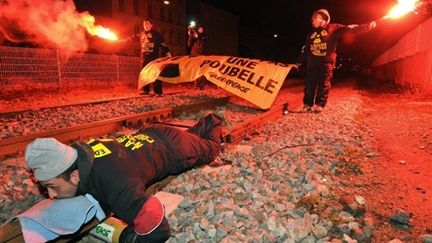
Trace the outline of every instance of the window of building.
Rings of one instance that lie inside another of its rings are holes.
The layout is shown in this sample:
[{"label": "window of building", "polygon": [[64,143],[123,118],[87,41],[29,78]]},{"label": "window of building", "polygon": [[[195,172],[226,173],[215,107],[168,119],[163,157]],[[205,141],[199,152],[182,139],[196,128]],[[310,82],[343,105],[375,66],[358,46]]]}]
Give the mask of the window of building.
[{"label": "window of building", "polygon": [[153,19],[154,15],[153,14],[153,9],[151,4],[148,4],[147,9],[148,13],[148,17],[151,19]]},{"label": "window of building", "polygon": [[180,44],[181,42],[182,36],[180,32],[177,32],[177,44]]},{"label": "window of building", "polygon": [[172,23],[175,24],[176,22],[176,12],[171,11],[171,17],[173,21]]},{"label": "window of building", "polygon": [[125,10],[125,1],[123,0],[119,0],[119,10],[120,12],[124,12]]},{"label": "window of building", "polygon": [[173,23],[173,14],[171,10],[169,10],[168,13],[168,21],[169,23]]},{"label": "window of building", "polygon": [[180,26],[181,22],[181,15],[178,11],[177,15],[177,19],[176,17],[177,24],[179,24]]},{"label": "window of building", "polygon": [[171,31],[173,30],[169,31],[169,43],[173,43],[173,31]]},{"label": "window of building", "polygon": [[139,1],[137,0],[133,0],[133,11],[134,15],[140,15],[139,10]]},{"label": "window of building", "polygon": [[166,32],[167,31],[163,30],[161,32],[162,38],[163,36],[165,43],[167,39],[166,36]]},{"label": "window of building", "polygon": [[160,20],[165,21],[165,10],[162,6],[160,9]]}]

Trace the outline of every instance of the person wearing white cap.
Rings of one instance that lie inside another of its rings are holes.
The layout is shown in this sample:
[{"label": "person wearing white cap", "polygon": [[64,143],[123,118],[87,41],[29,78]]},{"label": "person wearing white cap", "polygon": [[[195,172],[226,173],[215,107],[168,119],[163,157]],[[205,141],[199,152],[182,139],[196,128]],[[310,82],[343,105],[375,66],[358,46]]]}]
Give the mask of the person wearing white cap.
[{"label": "person wearing white cap", "polygon": [[168,175],[181,173],[191,168],[212,162],[219,155],[221,148],[221,126],[223,119],[213,113],[203,118],[193,127],[185,131],[166,125],[154,125],[140,130],[134,134],[126,134],[110,139],[92,139],[86,143],[77,142],[70,146],[62,143],[53,138],[38,138],[27,146],[25,153],[25,160],[29,168],[33,171],[35,179],[47,190],[49,197],[53,199],[68,198],[89,193],[96,199],[104,210],[112,212],[129,225],[122,233],[120,242],[162,242],[167,240],[171,234],[168,222],[164,215],[164,208],[161,202],[155,197],[148,194],[145,190],[151,184],[162,179]]},{"label": "person wearing white cap", "polygon": [[313,12],[311,19],[312,31],[308,34],[298,61],[299,65],[304,62],[306,62],[306,68],[305,87],[303,101],[303,108],[300,110],[304,112],[309,112],[313,111],[317,112],[321,112],[327,103],[331,81],[333,77],[333,72],[336,60],[336,50],[338,41],[341,36],[348,31],[354,29],[359,32],[363,31],[367,31],[376,27],[375,20],[365,25],[352,25],[330,24],[330,13],[325,9],[319,9]]},{"label": "person wearing white cap", "polygon": [[[208,41],[208,37],[205,31],[203,26],[198,26],[197,30],[195,32],[190,26],[188,29],[188,36],[187,45],[190,49],[190,56],[198,56],[207,54],[206,49],[206,45]],[[201,90],[203,90],[206,82],[206,78],[204,76],[200,76],[195,82],[196,82],[196,86]]]}]

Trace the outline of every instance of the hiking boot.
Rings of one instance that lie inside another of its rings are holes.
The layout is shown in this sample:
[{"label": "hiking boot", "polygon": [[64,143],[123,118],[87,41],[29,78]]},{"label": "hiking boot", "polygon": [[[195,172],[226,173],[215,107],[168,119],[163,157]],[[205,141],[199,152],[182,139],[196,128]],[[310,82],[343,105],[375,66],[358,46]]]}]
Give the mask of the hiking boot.
[{"label": "hiking boot", "polygon": [[297,110],[297,112],[303,113],[312,112],[312,107],[308,105],[304,105],[303,107]]},{"label": "hiking boot", "polygon": [[315,108],[314,106],[314,112],[317,113],[321,113],[323,111],[324,107],[320,106],[316,106]]},{"label": "hiking boot", "polygon": [[227,160],[228,159],[223,159],[218,156],[217,158],[209,163],[207,164],[211,167],[218,167],[226,165],[230,165],[233,164],[233,161]]}]

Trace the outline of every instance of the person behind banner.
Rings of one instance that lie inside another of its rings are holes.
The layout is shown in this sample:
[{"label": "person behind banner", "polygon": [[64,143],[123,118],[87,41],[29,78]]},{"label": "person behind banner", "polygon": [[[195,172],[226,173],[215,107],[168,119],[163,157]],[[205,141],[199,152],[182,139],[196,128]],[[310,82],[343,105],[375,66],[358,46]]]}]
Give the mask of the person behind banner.
[{"label": "person behind banner", "polygon": [[[189,27],[188,32],[188,37],[187,44],[189,48],[191,48],[190,52],[190,56],[197,56],[205,54],[206,42],[207,44],[208,37],[205,33],[204,31],[204,27],[203,26],[199,26],[195,32],[191,27]],[[206,82],[206,79],[203,75],[196,80],[197,82],[197,87],[201,90],[203,90]]]},{"label": "person behind banner", "polygon": [[[141,46],[141,68],[143,68],[150,62],[160,57],[171,55],[168,48],[164,42],[163,37],[158,31],[154,30],[152,21],[149,19],[145,19],[143,22],[143,26],[144,30],[139,35],[140,42]],[[163,94],[162,81],[160,80],[156,80],[153,85],[154,92],[157,96],[161,96]],[[147,84],[139,94],[150,94],[150,84]]]},{"label": "person behind banner", "polygon": [[214,114],[210,114],[199,120],[197,124],[185,131],[166,125],[154,125],[140,130],[134,134],[126,134],[108,139],[92,139],[86,143],[78,142],[69,146],[59,142],[53,138],[38,138],[28,145],[25,152],[25,160],[28,167],[33,171],[35,179],[46,189],[51,199],[69,198],[80,195],[89,194],[93,196],[105,210],[113,212],[115,216],[126,222],[129,226],[122,233],[120,242],[164,242],[170,237],[170,228],[167,220],[164,215],[164,207],[158,199],[145,191],[148,186],[171,174],[178,174],[191,168],[210,163],[218,156],[221,150],[221,126],[223,119]]},{"label": "person behind banner", "polygon": [[329,94],[330,87],[333,76],[333,71],[335,66],[337,42],[342,35],[348,31],[355,30],[359,32],[371,30],[376,27],[375,20],[365,25],[352,25],[330,24],[330,15],[326,9],[320,9],[313,12],[311,19],[312,30],[307,36],[305,44],[299,57],[298,65],[306,61],[306,71],[304,95],[303,102],[303,106],[299,111],[306,112],[321,112],[326,105]]}]

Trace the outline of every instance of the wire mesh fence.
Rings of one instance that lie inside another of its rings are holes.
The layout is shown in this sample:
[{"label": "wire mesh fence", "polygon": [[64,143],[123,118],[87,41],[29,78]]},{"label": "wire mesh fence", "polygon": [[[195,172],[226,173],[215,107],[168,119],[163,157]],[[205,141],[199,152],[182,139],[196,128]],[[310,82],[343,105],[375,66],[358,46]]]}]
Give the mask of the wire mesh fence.
[{"label": "wire mesh fence", "polygon": [[83,53],[67,57],[55,50],[0,46],[0,88],[10,90],[26,88],[28,89],[41,88],[67,88],[93,86],[97,86],[101,88],[110,87],[117,85],[135,85],[141,68],[139,57],[132,57],[112,55],[94,54]]}]

